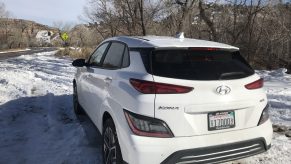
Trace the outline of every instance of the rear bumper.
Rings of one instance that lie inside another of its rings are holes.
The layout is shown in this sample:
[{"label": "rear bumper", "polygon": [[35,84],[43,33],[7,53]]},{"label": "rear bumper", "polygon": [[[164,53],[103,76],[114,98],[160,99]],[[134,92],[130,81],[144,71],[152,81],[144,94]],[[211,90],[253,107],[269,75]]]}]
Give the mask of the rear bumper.
[{"label": "rear bumper", "polygon": [[[270,120],[261,125],[256,127],[247,129],[213,134],[199,136],[167,138],[158,138],[144,137],[133,135],[132,134],[120,140],[126,139],[127,144],[123,143],[121,148],[123,153],[123,157],[126,162],[130,164],[142,164],[177,163],[181,162],[188,163],[194,163],[198,161],[197,163],[222,162],[246,157],[261,153],[267,150],[271,143],[272,135],[272,126]],[[213,158],[213,161],[202,161],[206,159]]]},{"label": "rear bumper", "polygon": [[200,148],[188,150],[184,150],[178,151],[172,154],[161,163],[162,164],[177,164],[175,163],[183,164],[187,164],[192,163],[190,164],[201,163],[219,163],[227,161],[234,160],[247,157],[261,153],[266,151],[271,147],[266,145],[265,141],[263,138],[259,138],[257,139],[228,144],[215,146],[213,146],[204,148]]}]

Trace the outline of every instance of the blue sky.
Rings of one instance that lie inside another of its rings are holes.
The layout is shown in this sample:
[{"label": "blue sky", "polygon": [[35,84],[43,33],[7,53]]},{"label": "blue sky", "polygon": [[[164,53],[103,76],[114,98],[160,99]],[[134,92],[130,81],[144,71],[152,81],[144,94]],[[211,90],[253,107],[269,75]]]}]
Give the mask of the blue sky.
[{"label": "blue sky", "polygon": [[4,2],[8,11],[12,13],[13,17],[21,19],[26,19],[36,21],[36,22],[52,26],[53,22],[62,21],[72,23],[78,23],[79,21],[78,16],[82,15],[84,5],[86,5],[87,0],[0,0],[0,2]]}]

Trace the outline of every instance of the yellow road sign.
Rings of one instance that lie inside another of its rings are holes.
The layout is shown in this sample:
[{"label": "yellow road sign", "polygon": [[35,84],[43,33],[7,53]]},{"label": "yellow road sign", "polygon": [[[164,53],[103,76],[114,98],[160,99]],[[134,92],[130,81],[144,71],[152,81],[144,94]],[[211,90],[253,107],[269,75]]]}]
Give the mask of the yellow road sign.
[{"label": "yellow road sign", "polygon": [[68,34],[65,32],[61,34],[61,38],[63,41],[67,41],[69,38]]}]

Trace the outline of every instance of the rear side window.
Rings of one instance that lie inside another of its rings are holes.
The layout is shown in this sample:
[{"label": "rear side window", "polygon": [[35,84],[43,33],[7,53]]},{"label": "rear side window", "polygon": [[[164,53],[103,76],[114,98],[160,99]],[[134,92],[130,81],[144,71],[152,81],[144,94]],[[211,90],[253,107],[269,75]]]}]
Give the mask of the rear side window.
[{"label": "rear side window", "polygon": [[123,56],[125,49],[125,45],[117,42],[113,42],[110,47],[107,53],[103,62],[103,67],[106,68],[110,68],[114,69],[116,68],[120,68],[123,61]]},{"label": "rear side window", "polygon": [[237,79],[246,77],[254,74],[254,71],[249,65],[241,56],[238,52],[219,51],[189,50],[158,50],[153,52],[152,57],[152,74],[159,76],[173,78],[191,80],[216,80]]}]

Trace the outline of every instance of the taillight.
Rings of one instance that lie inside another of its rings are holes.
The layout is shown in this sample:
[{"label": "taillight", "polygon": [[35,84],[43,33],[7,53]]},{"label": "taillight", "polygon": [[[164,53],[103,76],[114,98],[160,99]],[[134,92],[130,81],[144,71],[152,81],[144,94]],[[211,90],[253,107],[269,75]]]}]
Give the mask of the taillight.
[{"label": "taillight", "polygon": [[135,135],[150,137],[169,138],[175,137],[174,136],[170,129],[164,121],[157,119],[140,115],[124,110],[124,113],[129,126],[132,131]]},{"label": "taillight", "polygon": [[258,126],[266,122],[269,118],[269,105],[267,104],[265,108],[264,108],[259,121]]},{"label": "taillight", "polygon": [[187,93],[193,90],[193,88],[191,87],[182,86],[169,84],[153,82],[141,80],[135,79],[130,79],[130,82],[133,87],[140,92],[146,94],[176,94]]},{"label": "taillight", "polygon": [[249,90],[262,88],[263,86],[263,82],[264,82],[263,78],[260,78],[260,79],[246,85],[245,84],[245,88],[249,89]]}]

